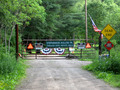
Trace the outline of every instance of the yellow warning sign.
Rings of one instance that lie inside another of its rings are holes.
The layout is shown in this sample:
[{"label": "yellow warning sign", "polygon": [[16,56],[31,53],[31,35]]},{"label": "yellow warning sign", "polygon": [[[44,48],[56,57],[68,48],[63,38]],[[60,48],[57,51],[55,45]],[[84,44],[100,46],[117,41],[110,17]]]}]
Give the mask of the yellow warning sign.
[{"label": "yellow warning sign", "polygon": [[116,32],[109,24],[100,32],[109,40],[116,34]]},{"label": "yellow warning sign", "polygon": [[91,48],[91,47],[90,43],[87,43],[86,46],[86,48]]},{"label": "yellow warning sign", "polygon": [[33,47],[31,43],[30,43],[27,48],[28,49],[33,49]]}]

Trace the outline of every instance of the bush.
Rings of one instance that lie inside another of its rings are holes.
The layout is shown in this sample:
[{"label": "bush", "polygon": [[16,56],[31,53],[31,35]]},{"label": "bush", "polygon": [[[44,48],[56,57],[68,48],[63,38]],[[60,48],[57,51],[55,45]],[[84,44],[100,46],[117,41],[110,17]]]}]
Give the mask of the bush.
[{"label": "bush", "polygon": [[109,59],[111,63],[110,68],[109,67],[108,71],[111,71],[115,73],[120,73],[120,59],[116,56],[114,57],[113,57]]},{"label": "bush", "polygon": [[0,74],[11,73],[16,67],[16,62],[15,57],[9,54],[5,54],[3,52],[0,56]]},{"label": "bush", "polygon": [[20,80],[26,76],[26,70],[27,66],[25,65],[24,60],[20,60],[20,58],[18,63],[17,61],[17,64],[14,70],[10,73],[9,73],[2,75],[0,73],[0,90],[15,90],[16,84],[17,86],[20,82]]},{"label": "bush", "polygon": [[112,50],[111,53],[111,54],[110,58],[108,58],[100,60],[94,60],[93,63],[85,67],[85,68],[89,70],[94,71],[108,72],[112,72],[116,74],[120,73],[120,54],[118,46],[117,48]]},{"label": "bush", "polygon": [[13,54],[5,53],[5,48],[1,46],[0,49],[0,74],[5,74],[10,73],[16,69],[16,65],[17,63],[15,59],[15,55]]}]

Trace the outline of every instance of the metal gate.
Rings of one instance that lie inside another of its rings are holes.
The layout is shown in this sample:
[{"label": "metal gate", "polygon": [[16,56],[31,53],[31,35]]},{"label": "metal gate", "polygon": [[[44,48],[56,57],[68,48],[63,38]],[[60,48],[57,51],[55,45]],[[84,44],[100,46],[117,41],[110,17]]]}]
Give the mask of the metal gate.
[{"label": "metal gate", "polygon": [[[72,58],[87,59],[92,59],[96,58],[97,55],[96,48],[98,48],[98,47],[95,41],[91,39],[88,39],[89,44],[88,42],[87,44],[85,39],[24,39],[22,42],[22,48],[21,52],[22,52],[21,54],[23,58],[26,57],[34,57],[36,59],[39,57],[61,57]],[[88,43],[90,47],[86,48],[86,46]],[[47,50],[51,52],[47,53],[46,52],[48,51]],[[38,43],[39,44],[38,46],[40,47],[37,47],[37,45]],[[43,52],[44,49],[45,55]]]}]

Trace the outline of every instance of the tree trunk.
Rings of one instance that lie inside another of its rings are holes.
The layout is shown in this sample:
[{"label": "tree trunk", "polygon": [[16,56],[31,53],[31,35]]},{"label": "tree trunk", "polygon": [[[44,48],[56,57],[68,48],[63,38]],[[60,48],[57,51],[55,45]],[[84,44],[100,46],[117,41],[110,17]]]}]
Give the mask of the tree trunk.
[{"label": "tree trunk", "polygon": [[2,45],[2,35],[1,35],[3,27],[3,23],[0,28],[0,42]]},{"label": "tree trunk", "polygon": [[7,45],[6,34],[6,27],[5,30],[5,44],[6,54],[7,52]]},{"label": "tree trunk", "polygon": [[12,28],[12,29],[9,40],[8,45],[8,50],[10,53],[10,45],[11,39],[13,32],[13,31],[15,27],[15,23]]}]

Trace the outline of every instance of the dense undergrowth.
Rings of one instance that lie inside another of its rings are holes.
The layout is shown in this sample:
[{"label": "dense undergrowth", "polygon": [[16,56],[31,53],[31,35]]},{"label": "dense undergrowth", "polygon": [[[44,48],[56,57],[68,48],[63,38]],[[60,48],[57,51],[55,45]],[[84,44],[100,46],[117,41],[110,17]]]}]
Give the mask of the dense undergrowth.
[{"label": "dense undergrowth", "polygon": [[18,63],[15,58],[15,55],[11,53],[12,54],[8,53],[3,53],[4,51],[4,47],[1,49],[0,47],[0,90],[15,90],[16,85],[20,82],[19,80],[23,78],[24,76],[25,78],[25,73],[26,67],[27,67],[22,59],[19,59]]},{"label": "dense undergrowth", "polygon": [[119,46],[117,46],[111,50],[111,56],[108,58],[101,58],[101,61],[100,59],[98,60],[93,60],[93,63],[83,67],[83,68],[88,70],[94,72],[94,73],[97,77],[98,78],[102,79],[107,82],[111,85],[116,87],[120,87],[120,51],[119,53],[120,49]]}]

